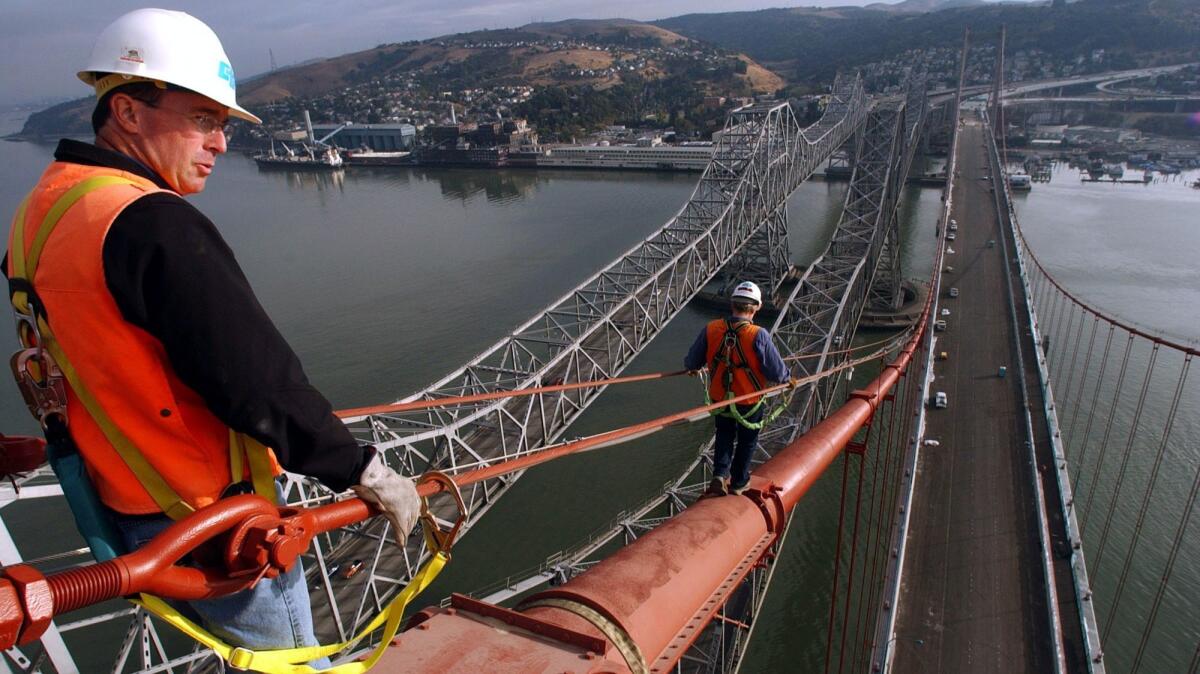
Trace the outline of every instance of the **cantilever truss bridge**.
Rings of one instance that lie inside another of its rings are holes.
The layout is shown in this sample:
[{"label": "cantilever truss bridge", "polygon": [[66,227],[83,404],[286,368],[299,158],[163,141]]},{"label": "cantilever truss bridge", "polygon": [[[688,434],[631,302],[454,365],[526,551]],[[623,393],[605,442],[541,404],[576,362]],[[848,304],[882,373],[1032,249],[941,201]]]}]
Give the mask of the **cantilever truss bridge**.
[{"label": "cantilever truss bridge", "polygon": [[[784,356],[803,356],[798,374],[803,376],[840,364],[865,307],[895,308],[901,300],[897,211],[901,191],[926,121],[927,98],[923,76],[913,75],[906,95],[871,101],[865,94],[860,77],[838,77],[820,121],[801,129],[788,103],[749,105],[730,114],[708,166],[687,203],[658,230],[465,365],[402,402],[606,379],[617,376],[681,309],[722,272],[761,282],[779,313],[771,330]],[[588,388],[519,398],[346,419],[355,437],[384,451],[388,462],[408,475],[437,470],[450,473],[520,457],[555,442],[604,389]],[[314,614],[322,641],[347,638],[409,580],[425,554],[420,535],[403,548],[391,543],[386,521],[378,519],[319,538],[305,563],[312,577]],[[547,582],[566,579],[597,561],[599,552],[616,541],[627,543],[695,500],[710,476],[703,453],[655,498],[624,513],[611,530],[553,557],[544,567],[486,597],[496,602]],[[853,172],[842,215],[828,249],[796,279],[790,272],[786,204],[793,191],[838,152],[851,159]],[[113,671],[161,671],[200,664],[208,652],[170,653],[147,616],[128,609],[50,628],[38,663],[17,652],[8,655],[25,672],[50,663],[59,672],[75,667],[60,633],[133,616]],[[770,579],[770,567],[755,571],[681,663],[686,670],[729,671],[739,662]],[[788,411],[760,436],[760,461],[791,441],[836,405],[841,379],[827,378],[793,395]],[[463,493],[470,512],[468,529],[520,478],[519,474],[478,483]],[[292,504],[317,505],[336,496],[317,483],[290,475],[286,495]],[[364,559],[367,567],[351,581],[331,582],[333,559]]]}]

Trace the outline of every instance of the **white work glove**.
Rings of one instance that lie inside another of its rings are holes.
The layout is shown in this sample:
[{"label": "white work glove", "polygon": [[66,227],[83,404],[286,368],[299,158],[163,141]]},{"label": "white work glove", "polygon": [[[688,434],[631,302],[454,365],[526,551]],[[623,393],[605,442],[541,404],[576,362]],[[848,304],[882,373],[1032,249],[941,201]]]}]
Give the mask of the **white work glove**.
[{"label": "white work glove", "polygon": [[392,524],[395,536],[400,545],[404,545],[409,533],[416,524],[420,514],[421,502],[412,479],[400,475],[385,464],[380,454],[376,453],[360,475],[360,484],[352,487],[353,491],[365,501],[377,507]]}]

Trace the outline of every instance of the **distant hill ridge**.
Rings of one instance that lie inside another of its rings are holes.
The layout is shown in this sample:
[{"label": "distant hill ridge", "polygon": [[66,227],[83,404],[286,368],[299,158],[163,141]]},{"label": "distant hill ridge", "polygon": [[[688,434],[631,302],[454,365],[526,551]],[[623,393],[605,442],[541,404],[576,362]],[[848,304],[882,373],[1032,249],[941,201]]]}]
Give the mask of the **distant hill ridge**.
[{"label": "distant hill ridge", "polygon": [[[1121,50],[1140,54],[1155,53],[1175,62],[1200,58],[1200,3],[1195,0],[1078,0],[1063,8],[1051,8],[1048,3],[991,3],[980,0],[907,0],[894,4],[875,3],[866,7],[802,7],[680,16],[647,23],[624,19],[587,20],[579,19],[530,24],[512,29],[478,31],[418,41],[390,44],[292,67],[244,81],[238,98],[251,107],[290,97],[316,97],[390,73],[409,70],[428,72],[447,64],[462,64],[461,70],[487,83],[528,83],[552,86],[612,86],[614,79],[562,79],[555,74],[557,65],[600,70],[612,62],[606,53],[581,49],[550,51],[529,46],[480,51],[463,48],[465,43],[577,40],[668,47],[697,40],[737,54],[747,67],[730,81],[697,82],[717,93],[734,86],[762,92],[774,91],[788,81],[813,84],[830,81],[835,71],[885,59],[909,50],[955,45],[968,25],[976,35],[995,35],[1002,24],[1008,26],[1009,52],[1032,47],[1065,54],[1083,54],[1093,49]],[[30,116],[23,133],[29,136],[87,132],[91,101],[87,98],[60,104]],[[641,76],[663,79],[681,76],[666,63],[650,63]]]},{"label": "distant hill ridge", "polygon": [[[795,8],[678,16],[652,23],[674,32],[744,53],[793,82],[827,82],[839,68],[854,67],[895,56],[907,50],[953,45],[960,40],[964,28],[971,27],[972,33],[994,39],[1003,24],[1008,28],[1008,52],[1036,47],[1046,52],[1077,55],[1099,48],[1138,54],[1172,54],[1172,62],[1193,61],[1200,52],[1200,3],[1195,0],[1080,0],[1058,9],[1047,3],[985,3],[974,0],[906,0],[898,5],[830,8]],[[922,11],[928,5],[936,11]]]},{"label": "distant hill ridge", "polygon": [[[593,49],[550,47],[559,41],[637,48],[696,45],[691,39],[657,26],[625,19],[602,20],[568,20],[550,23],[535,23],[513,29],[489,30],[450,35],[419,41],[386,44],[269,73],[241,81],[238,101],[252,108],[291,97],[305,98],[320,96],[394,73],[415,72],[430,76],[434,73],[449,87],[471,82],[493,85],[526,84],[554,86],[590,84],[604,89],[620,82],[625,74],[563,77],[563,69],[604,71],[618,64],[612,53]],[[712,74],[712,81],[704,81],[705,73],[688,72],[689,78],[722,94],[772,93],[786,83],[782,78],[742,55],[728,54],[746,65]],[[60,104],[31,116],[22,133],[29,136],[87,132],[92,99],[84,98]],[[654,80],[682,76],[671,59],[649,60],[637,75]]]}]

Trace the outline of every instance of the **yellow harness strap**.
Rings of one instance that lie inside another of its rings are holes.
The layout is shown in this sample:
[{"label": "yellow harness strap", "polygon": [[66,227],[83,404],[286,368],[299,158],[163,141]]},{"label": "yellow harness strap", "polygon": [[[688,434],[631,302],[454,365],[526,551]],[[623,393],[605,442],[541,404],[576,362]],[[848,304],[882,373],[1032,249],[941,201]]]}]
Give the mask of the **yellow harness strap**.
[{"label": "yellow harness strap", "polygon": [[238,482],[245,473],[245,465],[248,464],[254,492],[271,502],[275,502],[274,472],[266,447],[250,436],[236,432],[231,429],[229,445],[230,449],[231,481]]},{"label": "yellow harness strap", "polygon": [[[309,674],[320,672],[331,674],[361,674],[373,668],[397,633],[407,605],[435,579],[449,560],[449,554],[440,550],[426,562],[411,581],[381,612],[350,640],[330,645],[258,651],[232,646],[188,619],[162,599],[145,594],[133,601],[193,639],[211,649],[235,669],[275,674]],[[346,663],[319,671],[306,663],[319,658],[332,656],[352,647],[383,626],[379,643],[365,660]]]},{"label": "yellow harness strap", "polygon": [[[54,336],[44,314],[35,316],[26,293],[18,291],[12,298],[14,306],[19,312],[27,314],[36,320],[43,343],[80,401],[118,454],[158,506],[173,519],[179,519],[194,511],[166,482],[110,418],[96,399],[86,387]],[[71,188],[52,205],[36,231],[30,250],[25,254],[24,231],[25,205],[17,215],[22,221],[15,223],[12,249],[14,276],[31,283],[36,272],[42,251],[51,234],[67,210],[86,194],[103,187],[122,184],[139,186],[138,181],[118,176],[96,176],[82,181]]]}]

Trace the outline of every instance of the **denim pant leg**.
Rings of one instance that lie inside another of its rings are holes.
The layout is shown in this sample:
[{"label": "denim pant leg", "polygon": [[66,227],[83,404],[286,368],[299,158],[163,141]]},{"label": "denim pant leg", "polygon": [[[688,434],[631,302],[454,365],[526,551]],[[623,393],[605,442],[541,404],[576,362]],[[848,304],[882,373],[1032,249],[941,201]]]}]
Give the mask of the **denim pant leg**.
[{"label": "denim pant leg", "polygon": [[[750,466],[756,447],[760,430],[747,428],[735,420],[730,419],[736,425],[737,445],[732,464],[731,477],[731,486],[738,487],[745,485],[749,480]],[[755,413],[750,415],[745,414],[753,408],[739,406],[739,411],[748,422],[756,423],[763,418],[764,410],[761,406]]]},{"label": "denim pant leg", "polygon": [[[204,627],[227,642],[253,649],[277,649],[318,645],[314,632],[310,601],[301,560],[297,559],[295,566],[287,573],[274,578],[261,580],[254,588],[216,599],[171,603],[192,619],[198,619]],[[114,520],[128,550],[137,550],[174,522],[164,515],[131,516],[114,513]],[[331,664],[326,657],[308,663],[316,669],[328,668]]]},{"label": "denim pant leg", "polygon": [[737,432],[738,423],[735,419],[725,416],[715,416],[715,423],[716,430],[714,442],[713,473],[715,477],[730,478],[730,466],[733,459],[734,445]]}]

